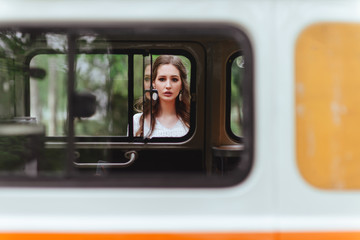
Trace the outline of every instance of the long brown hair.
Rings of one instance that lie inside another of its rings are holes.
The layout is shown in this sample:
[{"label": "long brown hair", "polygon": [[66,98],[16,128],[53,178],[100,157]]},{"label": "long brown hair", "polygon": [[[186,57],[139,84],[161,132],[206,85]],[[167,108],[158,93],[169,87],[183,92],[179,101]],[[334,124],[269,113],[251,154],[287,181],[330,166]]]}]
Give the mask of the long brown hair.
[{"label": "long brown hair", "polygon": [[[153,84],[157,76],[158,69],[161,65],[165,65],[170,64],[174,66],[179,70],[182,86],[180,93],[182,94],[182,98],[180,102],[179,95],[175,101],[176,114],[184,123],[189,129],[190,125],[190,94],[189,85],[187,81],[187,72],[185,67],[180,57],[171,55],[160,55],[155,61],[153,65],[152,72],[152,82]],[[137,110],[139,110],[139,103],[142,102],[143,113],[139,119],[140,127],[134,136],[144,136],[144,116],[150,115],[150,109],[152,109],[151,120],[150,132],[148,136],[152,135],[155,125],[155,119],[158,114],[160,105],[158,100],[155,101],[148,99],[145,96],[145,101],[142,101],[142,99],[135,104],[137,106]],[[150,105],[152,101],[152,106]]]}]

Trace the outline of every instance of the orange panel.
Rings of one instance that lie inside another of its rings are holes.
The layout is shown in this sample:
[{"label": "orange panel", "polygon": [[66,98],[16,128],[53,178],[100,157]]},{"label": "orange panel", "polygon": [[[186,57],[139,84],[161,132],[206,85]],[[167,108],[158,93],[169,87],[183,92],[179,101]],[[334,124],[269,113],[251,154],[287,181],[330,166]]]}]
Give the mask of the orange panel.
[{"label": "orange panel", "polygon": [[295,70],[296,92],[296,152],[298,166],[303,177],[314,186],[326,189],[360,189],[360,183],[360,49],[360,24],[323,23],[308,27],[299,37],[296,47],[296,66]]}]

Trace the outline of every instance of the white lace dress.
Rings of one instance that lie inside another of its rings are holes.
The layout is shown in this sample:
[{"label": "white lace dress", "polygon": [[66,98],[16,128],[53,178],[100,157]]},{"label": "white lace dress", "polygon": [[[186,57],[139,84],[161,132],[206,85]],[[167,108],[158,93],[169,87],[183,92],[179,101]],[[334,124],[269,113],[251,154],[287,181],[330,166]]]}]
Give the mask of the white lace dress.
[{"label": "white lace dress", "polygon": [[[180,118],[175,125],[175,126],[171,128],[167,128],[161,124],[158,120],[156,120],[155,127],[150,137],[181,137],[187,134],[187,133],[189,129]],[[134,137],[140,126],[140,118],[142,114],[143,113],[138,113],[133,116],[133,121],[134,127],[133,129],[134,133]],[[144,127],[144,132],[146,137],[149,132],[150,130],[150,124],[146,121],[145,120]]]}]

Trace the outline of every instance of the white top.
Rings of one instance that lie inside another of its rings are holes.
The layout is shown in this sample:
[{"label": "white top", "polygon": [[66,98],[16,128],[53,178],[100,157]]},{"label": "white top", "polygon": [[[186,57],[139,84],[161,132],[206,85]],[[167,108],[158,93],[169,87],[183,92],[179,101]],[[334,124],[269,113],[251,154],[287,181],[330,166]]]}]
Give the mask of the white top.
[{"label": "white top", "polygon": [[[189,129],[180,118],[175,125],[171,128],[168,128],[164,126],[156,119],[155,126],[153,131],[151,135],[151,137],[181,137],[187,134],[187,133]],[[134,135],[134,137],[140,126],[140,118],[142,114],[143,113],[138,113],[133,116],[133,121],[134,129],[133,127]],[[144,126],[144,134],[146,137],[150,130],[150,125],[145,119]]]}]

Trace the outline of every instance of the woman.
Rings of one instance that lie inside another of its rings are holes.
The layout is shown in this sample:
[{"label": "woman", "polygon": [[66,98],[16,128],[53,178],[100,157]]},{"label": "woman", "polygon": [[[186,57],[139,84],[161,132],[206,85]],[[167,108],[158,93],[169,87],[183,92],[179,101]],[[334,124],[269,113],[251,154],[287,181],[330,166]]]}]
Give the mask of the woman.
[{"label": "woman", "polygon": [[144,63],[143,87],[145,94],[144,93],[145,98],[141,97],[138,99],[136,101],[134,105],[135,111],[140,112],[144,111],[143,110],[143,106],[146,105],[150,104],[150,89],[151,71],[150,60],[149,62],[147,58]]},{"label": "woman", "polygon": [[[134,135],[137,136],[153,137],[180,137],[186,135],[189,129],[190,123],[190,113],[189,115],[190,101],[189,87],[186,80],[187,76],[186,69],[179,57],[170,55],[160,55],[155,61],[153,65],[152,78],[152,83],[153,89],[156,89],[158,94],[158,99],[150,101],[148,98],[145,98],[145,102],[143,106],[143,113],[136,113],[133,118],[134,124]],[[153,114],[149,114],[151,110]]]}]

